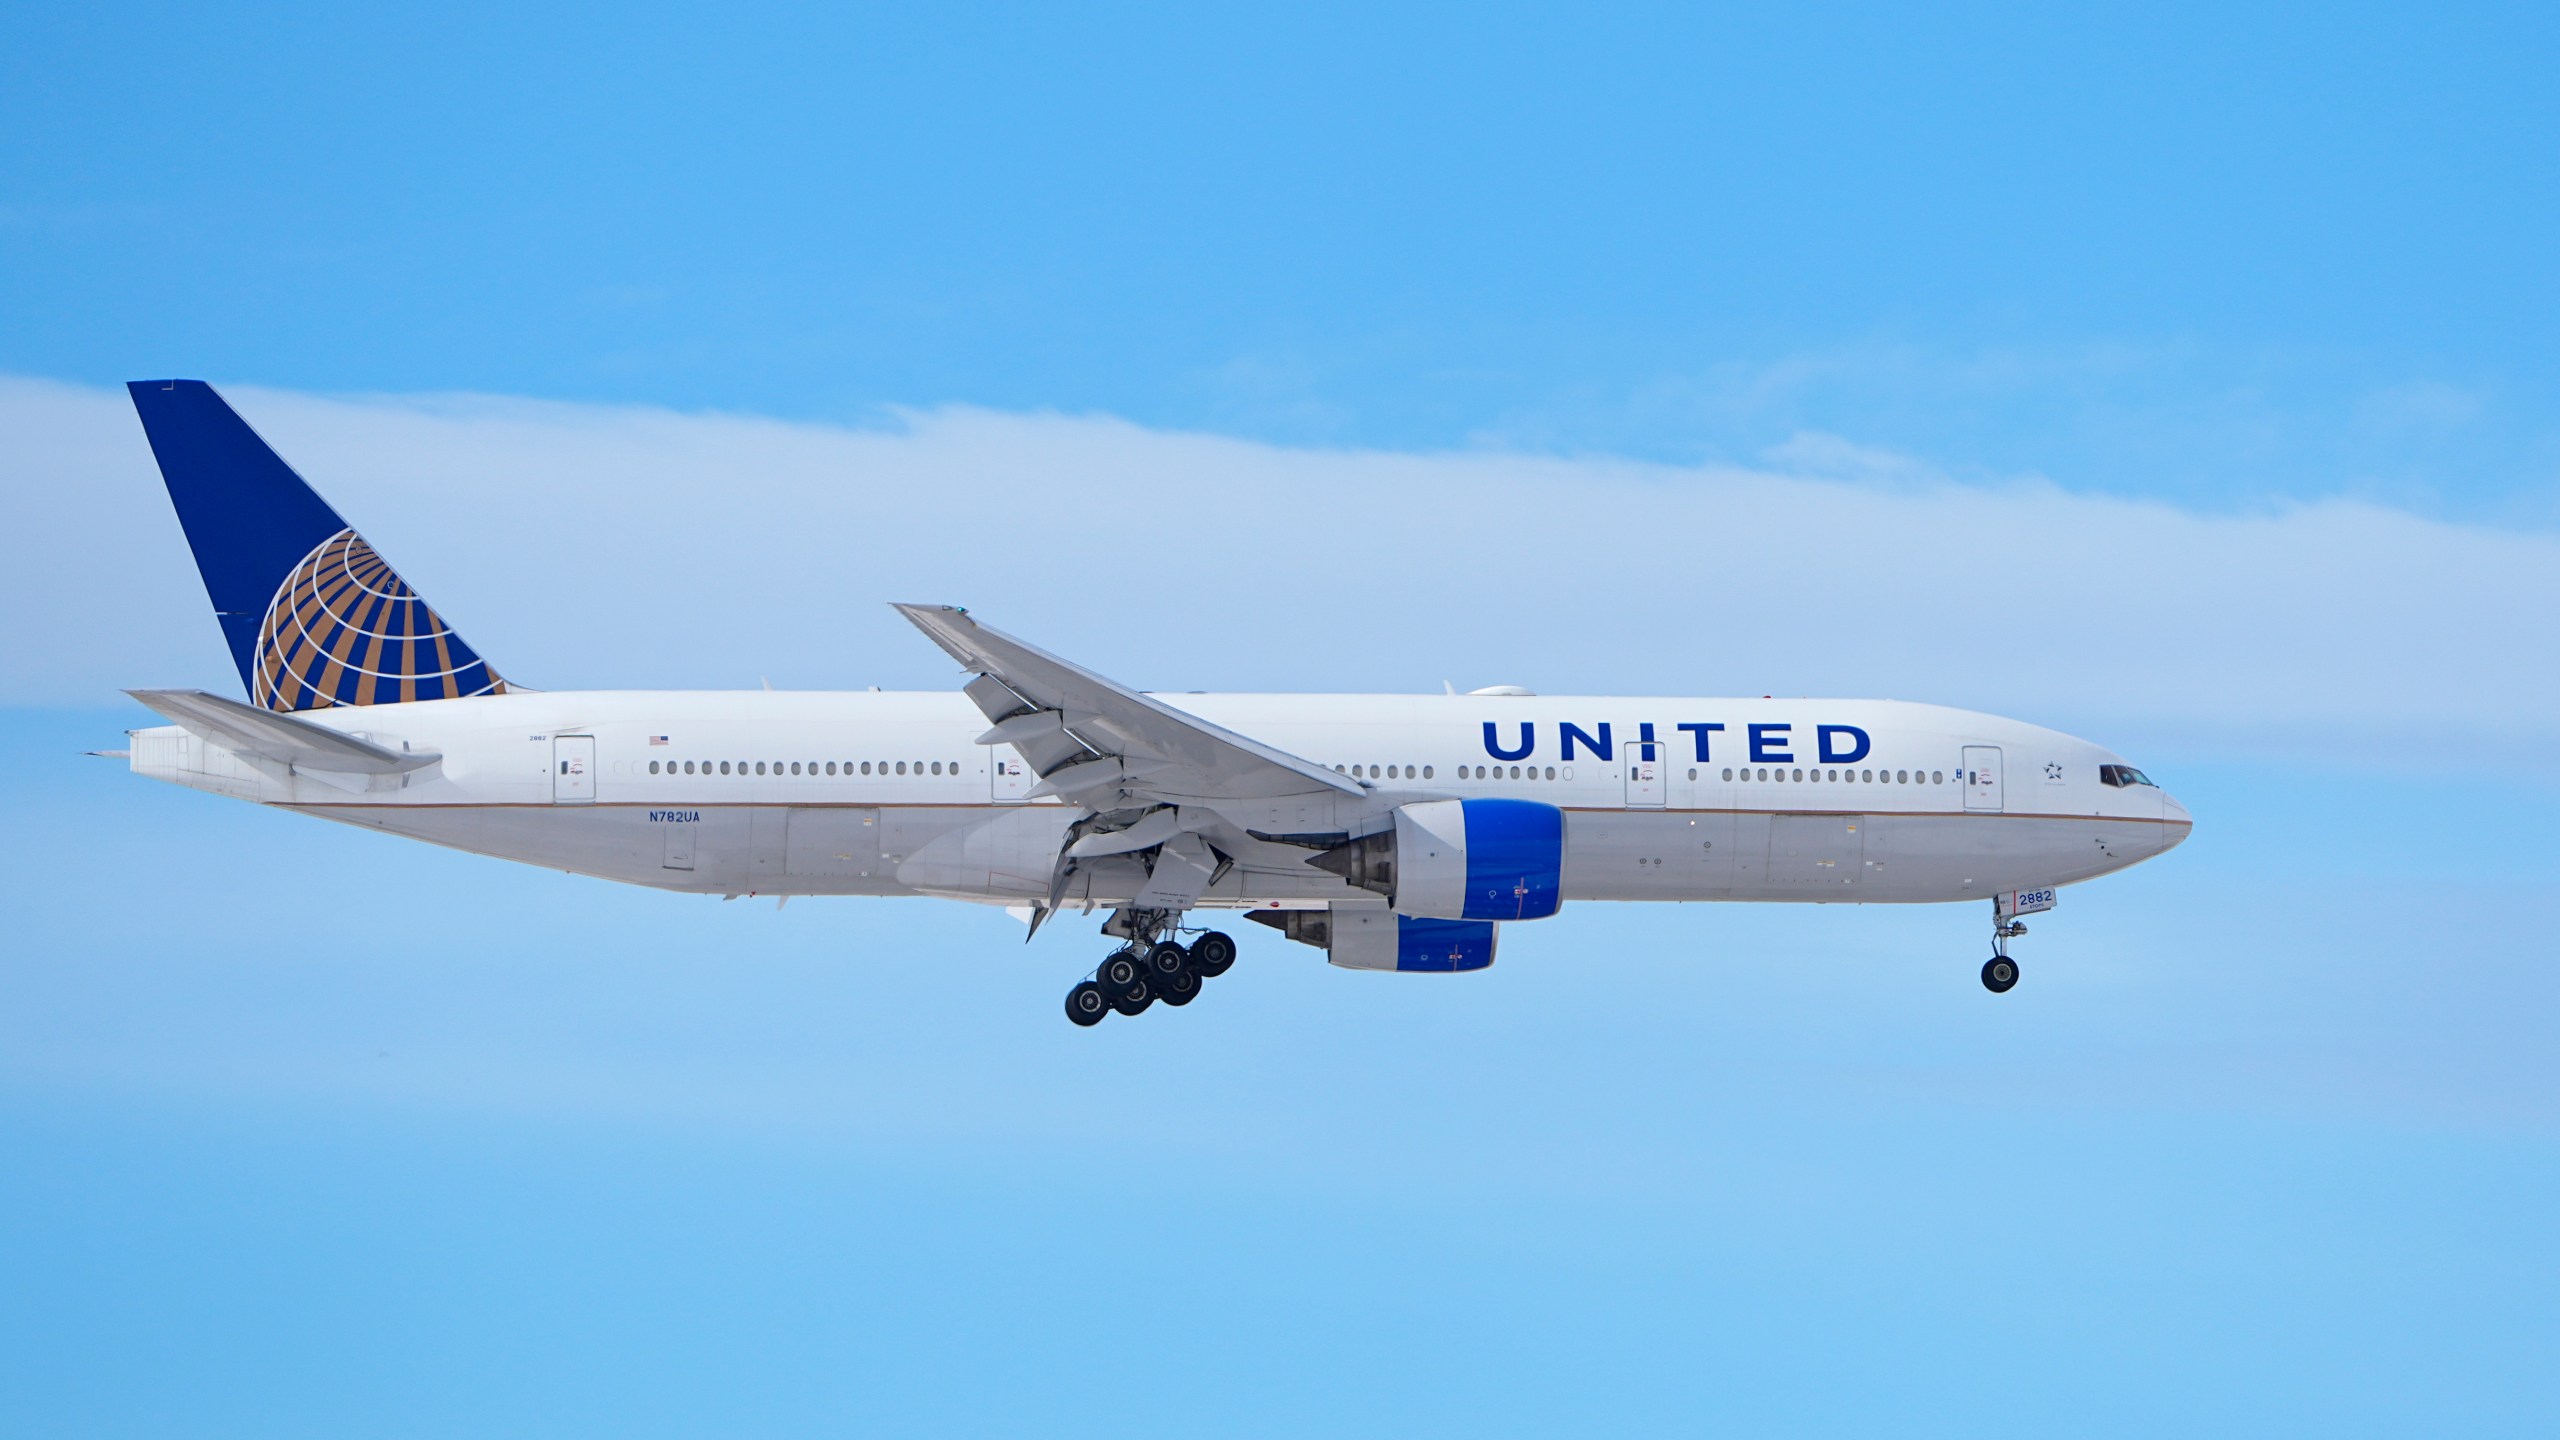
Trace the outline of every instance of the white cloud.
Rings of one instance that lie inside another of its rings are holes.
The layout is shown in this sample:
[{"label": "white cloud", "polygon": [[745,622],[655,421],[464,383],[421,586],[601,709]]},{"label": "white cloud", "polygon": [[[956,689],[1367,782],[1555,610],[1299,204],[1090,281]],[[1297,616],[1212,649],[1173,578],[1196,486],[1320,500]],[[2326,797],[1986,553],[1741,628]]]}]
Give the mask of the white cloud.
[{"label": "white cloud", "polygon": [[[2342,499],[2232,516],[2073,493],[2047,482],[1959,483],[1924,465],[1824,439],[1777,453],[1763,470],[1481,452],[1410,454],[1296,448],[1142,428],[1112,419],[955,408],[894,414],[874,429],[474,397],[326,398],[233,386],[235,405],[507,674],[536,685],[941,686],[949,668],[881,602],[944,599],[1136,683],[1163,688],[1405,689],[1515,681],[1551,692],[1886,694],[1990,708],[2124,743],[2149,736],[2227,750],[2417,738],[2483,762],[2553,730],[2560,537],[2454,524]],[[138,427],[119,391],[0,380],[8,645],[0,702],[93,703],[130,684],[236,686]]]}]

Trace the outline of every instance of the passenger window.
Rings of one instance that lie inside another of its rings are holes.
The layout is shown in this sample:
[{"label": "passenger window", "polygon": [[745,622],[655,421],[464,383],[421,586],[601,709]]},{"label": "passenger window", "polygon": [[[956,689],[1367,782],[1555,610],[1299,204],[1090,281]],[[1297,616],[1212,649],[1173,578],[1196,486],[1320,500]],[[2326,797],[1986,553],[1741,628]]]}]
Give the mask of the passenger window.
[{"label": "passenger window", "polygon": [[1422,778],[1427,779],[1433,778],[1434,772],[1434,767],[1430,765],[1424,765],[1422,768]]},{"label": "passenger window", "polygon": [[1687,779],[1693,782],[1697,780],[1698,776],[1698,770],[1694,767],[1690,767],[1687,772]]},{"label": "passenger window", "polygon": [[1726,783],[1732,782],[1734,778],[1734,772],[1729,766],[1722,771],[1722,781]]},{"label": "passenger window", "polygon": [[1944,780],[1943,773],[1934,771],[1931,774],[1931,784],[1943,784]]},{"label": "passenger window", "polygon": [[1545,778],[1548,780],[1553,780],[1557,778],[1557,773],[1555,767],[1550,766],[1545,768]]},{"label": "passenger window", "polygon": [[1793,771],[1792,777],[1795,782],[1802,782],[1804,779],[1805,772],[1800,769]]},{"label": "passenger window", "polygon": [[896,767],[896,774],[903,776],[906,772],[907,766],[905,762],[897,762]]}]

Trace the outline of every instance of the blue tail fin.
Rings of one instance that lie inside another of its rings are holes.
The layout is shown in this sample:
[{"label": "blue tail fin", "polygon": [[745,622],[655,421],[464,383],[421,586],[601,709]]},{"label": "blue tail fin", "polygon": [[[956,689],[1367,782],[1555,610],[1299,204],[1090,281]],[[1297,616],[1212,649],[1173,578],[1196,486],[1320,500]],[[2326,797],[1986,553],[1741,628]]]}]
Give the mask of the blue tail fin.
[{"label": "blue tail fin", "polygon": [[271,710],[287,711],[503,693],[507,685],[211,388],[198,380],[131,381],[129,390],[252,702]]}]

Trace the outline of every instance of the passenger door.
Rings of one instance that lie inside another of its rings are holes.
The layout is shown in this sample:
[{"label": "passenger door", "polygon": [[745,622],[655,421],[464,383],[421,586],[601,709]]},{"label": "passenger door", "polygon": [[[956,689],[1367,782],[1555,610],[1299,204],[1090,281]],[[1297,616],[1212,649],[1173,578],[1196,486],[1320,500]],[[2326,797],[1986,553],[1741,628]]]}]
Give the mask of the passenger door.
[{"label": "passenger door", "polygon": [[1640,740],[1628,743],[1622,764],[1626,780],[1625,805],[1629,808],[1662,808],[1665,803],[1666,778],[1660,742]]},{"label": "passenger door", "polygon": [[1965,779],[1965,810],[1981,812],[1998,812],[2003,809],[2002,750],[1995,746],[1966,746],[1962,751]]},{"label": "passenger door", "polygon": [[554,736],[554,803],[592,803],[596,797],[596,743],[594,737],[581,735]]},{"label": "passenger door", "polygon": [[1000,802],[1020,802],[1026,799],[1035,780],[1026,763],[1010,746],[999,746],[989,750],[989,768],[991,784],[991,799]]}]

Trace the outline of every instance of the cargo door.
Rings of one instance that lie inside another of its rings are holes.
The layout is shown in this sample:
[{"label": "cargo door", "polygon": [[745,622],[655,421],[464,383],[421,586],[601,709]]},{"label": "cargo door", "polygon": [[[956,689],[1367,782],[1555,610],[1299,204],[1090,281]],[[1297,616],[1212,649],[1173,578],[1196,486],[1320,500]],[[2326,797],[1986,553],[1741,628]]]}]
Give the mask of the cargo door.
[{"label": "cargo door", "polygon": [[2002,750],[1994,746],[1966,746],[1962,751],[1965,781],[1965,810],[1977,812],[2000,812],[2003,808]]},{"label": "cargo door", "polygon": [[592,803],[596,797],[596,743],[593,736],[562,735],[554,737],[554,803]]},{"label": "cargo door", "polygon": [[870,807],[829,806],[825,807],[795,807],[788,812],[785,852],[787,874],[795,878],[845,880],[869,875],[878,863],[878,811]]},{"label": "cargo door", "polygon": [[672,818],[662,823],[663,843],[662,869],[689,871],[695,869],[694,858],[695,850],[694,837],[697,826],[690,818]]},{"label": "cargo door", "polygon": [[1807,898],[1850,898],[1862,874],[1865,816],[1817,813],[1813,814],[1781,814],[1771,817],[1767,856],[1768,884],[1778,892],[1807,894]]}]

